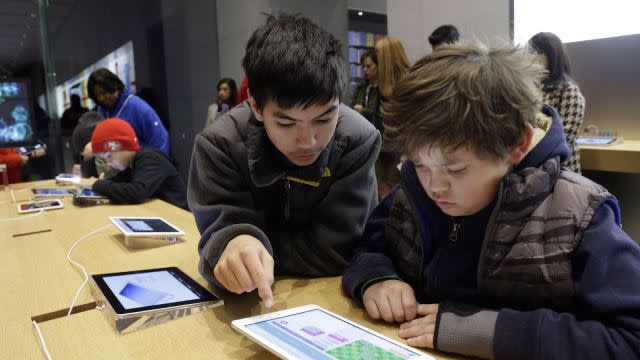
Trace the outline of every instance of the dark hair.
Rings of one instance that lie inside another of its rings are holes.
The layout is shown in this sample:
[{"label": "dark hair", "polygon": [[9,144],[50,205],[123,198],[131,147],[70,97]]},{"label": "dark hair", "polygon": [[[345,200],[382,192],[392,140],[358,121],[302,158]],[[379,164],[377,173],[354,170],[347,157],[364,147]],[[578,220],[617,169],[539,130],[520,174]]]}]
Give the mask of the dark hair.
[{"label": "dark hair", "polygon": [[387,149],[413,156],[425,146],[439,148],[445,151],[454,151],[462,146],[483,156],[503,159],[512,147],[519,142],[528,123],[536,128],[542,103],[542,95],[539,87],[544,71],[534,60],[533,55],[511,45],[490,49],[483,46],[472,44],[446,47],[433,52],[417,61],[395,86],[392,95],[383,106],[384,130],[384,144]]},{"label": "dark hair", "polygon": [[80,98],[80,96],[76,94],[71,94],[70,97],[70,106],[73,107],[81,107]]},{"label": "dark hair", "polygon": [[544,85],[550,85],[570,80],[571,69],[568,54],[564,45],[558,36],[550,32],[542,32],[533,36],[529,41],[529,45],[539,54],[544,54],[547,58],[548,63],[547,67],[548,73],[543,82]]},{"label": "dark hair", "polygon": [[219,90],[221,84],[227,84],[229,87],[231,92],[230,95],[229,99],[228,99],[224,102],[228,104],[232,107],[236,105],[237,89],[237,88],[236,84],[234,80],[230,78],[222,78],[218,83],[215,91]]},{"label": "dark hair", "polygon": [[459,41],[460,35],[456,27],[452,25],[449,24],[440,26],[434,30],[428,38],[428,40],[432,47],[438,46],[442,44],[450,44]]},{"label": "dark hair", "polygon": [[373,63],[377,65],[378,61],[377,60],[377,55],[374,49],[371,49],[366,51],[361,55],[360,60],[360,64],[363,65],[366,58],[370,58],[371,59]]},{"label": "dark hair", "polygon": [[335,37],[306,18],[298,15],[282,15],[278,17],[268,15],[267,23],[255,31],[247,43],[245,56],[242,63],[249,80],[249,91],[261,110],[269,99],[274,101],[281,107],[287,109],[299,105],[306,107],[312,104],[325,104],[336,98],[341,99],[346,84],[344,60],[342,59],[341,44]]},{"label": "dark hair", "polygon": [[95,97],[95,86],[99,86],[107,92],[111,93],[117,90],[122,93],[124,91],[125,87],[124,83],[119,79],[117,75],[105,68],[100,68],[91,73],[88,80],[87,87],[89,97],[96,103],[98,103]]}]

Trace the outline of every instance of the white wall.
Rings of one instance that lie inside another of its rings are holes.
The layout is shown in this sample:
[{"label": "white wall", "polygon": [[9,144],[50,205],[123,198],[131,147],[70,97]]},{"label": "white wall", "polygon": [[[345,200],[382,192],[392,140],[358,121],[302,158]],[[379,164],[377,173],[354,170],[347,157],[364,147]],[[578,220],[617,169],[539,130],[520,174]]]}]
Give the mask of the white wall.
[{"label": "white wall", "polygon": [[217,8],[217,28],[219,51],[220,77],[233,77],[239,86],[244,74],[241,64],[245,51],[246,43],[256,28],[264,24],[266,17],[261,13],[275,13],[280,10],[289,13],[299,13],[307,17],[331,33],[346,46],[347,34],[347,0],[327,0],[322,2],[287,0],[219,0],[216,2]]},{"label": "white wall", "polygon": [[413,62],[431,50],[427,37],[437,27],[444,24],[453,24],[458,28],[463,38],[469,40],[476,38],[485,42],[500,38],[508,40],[510,28],[509,0],[487,0],[483,1],[471,0],[450,0],[446,1],[424,0],[387,0],[388,31],[389,35],[396,37],[403,43],[409,59]]}]

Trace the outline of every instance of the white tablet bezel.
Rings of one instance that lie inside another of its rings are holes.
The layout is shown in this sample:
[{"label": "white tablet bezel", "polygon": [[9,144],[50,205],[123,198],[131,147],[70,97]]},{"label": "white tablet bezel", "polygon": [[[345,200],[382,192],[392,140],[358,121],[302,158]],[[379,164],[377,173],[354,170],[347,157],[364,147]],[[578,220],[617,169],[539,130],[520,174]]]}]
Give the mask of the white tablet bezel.
[{"label": "white tablet bezel", "polygon": [[[124,235],[126,237],[143,237],[166,238],[174,238],[185,234],[181,229],[167,221],[161,217],[153,217],[131,216],[110,216],[109,219]],[[125,224],[118,220],[126,220],[128,219],[155,220],[159,219],[163,221],[170,226],[179,231],[176,232],[137,232],[129,231]]]},{"label": "white tablet bezel", "polygon": [[255,342],[259,344],[277,356],[286,359],[293,356],[290,352],[267,339],[252,330],[246,326],[282,317],[294,315],[313,310],[320,310],[346,323],[354,326],[363,331],[367,332],[404,349],[420,355],[410,359],[415,360],[435,360],[432,356],[426,354],[414,348],[390,338],[364,326],[347,319],[328,310],[317,305],[311,304],[303,306],[246,318],[231,321],[232,327]]},{"label": "white tablet bezel", "polygon": [[[77,185],[81,183],[81,178],[78,176],[73,174],[67,173],[58,174],[55,178],[56,181],[60,183],[65,183],[70,184]],[[59,177],[62,175],[71,175],[74,177]]]},{"label": "white tablet bezel", "polygon": [[[39,212],[41,210],[45,211],[50,210],[63,208],[64,206],[61,200],[57,198],[45,198],[47,199],[35,200],[34,200],[23,202],[16,204],[17,213],[22,214],[35,212]],[[20,207],[21,205],[26,204],[34,204],[44,202],[49,202],[51,201],[57,201],[59,205],[50,206],[39,208],[23,210]]]}]

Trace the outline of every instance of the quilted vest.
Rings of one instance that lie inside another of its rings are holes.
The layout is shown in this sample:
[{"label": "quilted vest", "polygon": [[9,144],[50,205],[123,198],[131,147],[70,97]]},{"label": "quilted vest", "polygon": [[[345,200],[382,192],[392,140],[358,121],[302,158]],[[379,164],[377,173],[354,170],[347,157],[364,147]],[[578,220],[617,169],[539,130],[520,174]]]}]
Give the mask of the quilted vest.
[{"label": "quilted vest", "polygon": [[[478,286],[482,294],[497,304],[523,309],[546,307],[562,309],[572,306],[574,291],[572,278],[571,255],[580,242],[597,208],[607,199],[614,197],[601,186],[571,171],[561,170],[559,158],[551,158],[537,168],[531,167],[507,175],[502,181],[497,200],[486,230],[479,260],[478,275]],[[390,254],[401,276],[415,289],[423,289],[422,271],[423,267],[422,238],[419,223],[413,203],[402,188],[394,196],[385,228],[386,253]]]}]

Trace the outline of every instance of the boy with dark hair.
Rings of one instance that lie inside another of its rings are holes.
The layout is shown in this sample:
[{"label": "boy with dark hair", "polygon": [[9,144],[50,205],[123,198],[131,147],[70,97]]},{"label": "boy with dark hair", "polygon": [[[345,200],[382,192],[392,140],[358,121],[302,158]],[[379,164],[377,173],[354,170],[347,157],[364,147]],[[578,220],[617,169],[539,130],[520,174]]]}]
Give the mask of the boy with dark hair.
[{"label": "boy with dark hair", "polygon": [[199,246],[201,274],[209,281],[236,293],[250,292],[256,289],[266,306],[271,306],[273,300],[270,287],[275,273],[314,276],[340,275],[346,267],[369,214],[377,203],[377,191],[373,166],[380,148],[380,134],[366,119],[340,102],[345,84],[345,71],[339,43],[332,35],[302,16],[270,17],[265,25],[256,30],[248,42],[243,65],[249,80],[249,100],[224,114],[196,137],[188,188],[188,201],[202,236]]},{"label": "boy with dark hair", "polygon": [[428,38],[428,40],[433,50],[436,50],[440,46],[446,44],[452,44],[458,42],[460,39],[460,35],[456,27],[452,25],[449,24],[440,26],[434,30]]},{"label": "boy with dark hair", "polygon": [[385,109],[385,139],[391,147],[409,156],[402,166],[400,184],[383,200],[369,219],[359,247],[343,279],[343,287],[352,298],[362,301],[370,317],[403,323],[398,334],[411,345],[485,358],[510,359],[638,358],[640,352],[640,247],[621,229],[619,203],[605,188],[560,166],[569,153],[561,121],[554,109],[542,104],[538,86],[542,71],[524,51],[511,47],[489,50],[481,47],[463,45],[439,50],[419,60],[394,88],[394,93]]},{"label": "boy with dark hair", "polygon": [[[104,159],[109,166],[120,171],[117,175],[110,179],[91,179],[83,180],[83,185],[91,185],[93,190],[115,202],[120,203],[139,204],[152,197],[156,197],[183,209],[187,209],[185,185],[171,160],[161,151],[153,147],[140,148],[135,132],[129,123],[121,119],[112,118],[101,121],[97,124],[91,137],[92,151],[95,156]],[[98,175],[93,161],[84,161],[82,165],[83,174]]]}]

